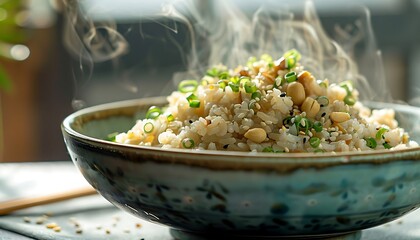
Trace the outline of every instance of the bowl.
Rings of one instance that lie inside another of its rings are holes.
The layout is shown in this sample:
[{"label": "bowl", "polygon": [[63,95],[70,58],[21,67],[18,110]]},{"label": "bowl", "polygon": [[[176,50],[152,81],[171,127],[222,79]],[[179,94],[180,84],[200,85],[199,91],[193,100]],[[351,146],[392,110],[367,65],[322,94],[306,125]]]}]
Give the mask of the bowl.
[{"label": "bowl", "polygon": [[[173,237],[183,239],[200,239],[211,236],[234,239],[279,238],[331,238],[346,235],[356,239],[361,230],[389,222],[420,207],[420,147],[391,151],[387,150],[343,153],[286,153],[282,154],[183,150],[121,144],[104,140],[109,133],[126,131],[132,127],[137,119],[143,118],[150,105],[166,105],[165,98],[157,97],[111,103],[85,108],[70,115],[62,122],[62,133],[71,159],[89,183],[106,199],[119,208],[141,218],[170,227]],[[393,108],[400,125],[406,129],[414,140],[420,141],[420,108],[395,104],[372,102],[368,106],[375,108]]]}]

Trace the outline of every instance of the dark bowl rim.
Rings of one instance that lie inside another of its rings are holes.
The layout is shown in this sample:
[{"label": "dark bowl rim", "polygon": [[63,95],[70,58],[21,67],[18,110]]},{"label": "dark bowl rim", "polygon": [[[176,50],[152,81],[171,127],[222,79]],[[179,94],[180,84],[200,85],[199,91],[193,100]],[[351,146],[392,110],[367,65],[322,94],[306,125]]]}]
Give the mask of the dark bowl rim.
[{"label": "dark bowl rim", "polygon": [[[320,164],[334,164],[365,162],[378,163],[387,162],[395,160],[420,160],[420,146],[395,150],[385,150],[346,152],[306,153],[286,153],[276,154],[272,153],[228,151],[204,150],[172,149],[164,149],[156,147],[133,145],[117,143],[87,136],[80,133],[73,129],[71,125],[77,117],[99,111],[116,109],[124,107],[134,107],[137,105],[152,105],[149,103],[165,103],[166,98],[162,97],[151,97],[120,101],[101,104],[88,107],[74,112],[66,117],[62,122],[61,127],[63,135],[67,135],[82,142],[99,147],[103,149],[116,150],[123,152],[140,153],[152,156],[154,155],[159,156],[163,159],[170,158],[173,162],[177,157],[182,158],[186,157],[199,162],[204,159],[208,160],[210,159],[218,161],[245,164],[250,163],[254,165],[263,164],[300,164],[300,163],[313,165]],[[420,108],[408,105],[369,101],[368,104],[377,106],[379,108],[388,108],[397,109],[401,112],[405,112],[420,111]],[[223,159],[217,160],[218,157],[223,157]]]}]

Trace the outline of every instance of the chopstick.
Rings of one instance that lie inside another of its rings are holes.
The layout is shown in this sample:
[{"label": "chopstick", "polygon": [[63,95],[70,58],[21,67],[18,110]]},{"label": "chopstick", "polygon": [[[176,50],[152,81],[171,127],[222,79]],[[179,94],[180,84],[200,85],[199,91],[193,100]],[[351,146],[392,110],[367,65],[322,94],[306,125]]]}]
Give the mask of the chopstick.
[{"label": "chopstick", "polygon": [[36,197],[31,197],[12,200],[4,202],[0,202],[0,215],[6,215],[11,213],[15,211],[27,208],[46,204],[53,203],[70,199],[96,194],[96,190],[91,187],[85,187],[81,188],[72,190],[66,192]]}]

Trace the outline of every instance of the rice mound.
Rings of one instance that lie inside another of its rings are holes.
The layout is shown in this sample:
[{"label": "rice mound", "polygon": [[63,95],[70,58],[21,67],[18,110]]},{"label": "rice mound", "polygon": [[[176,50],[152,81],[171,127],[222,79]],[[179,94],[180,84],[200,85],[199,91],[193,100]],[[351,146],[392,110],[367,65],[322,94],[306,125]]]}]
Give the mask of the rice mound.
[{"label": "rice mound", "polygon": [[134,127],[126,132],[116,135],[113,141],[120,143],[171,148],[180,148],[210,150],[268,152],[337,152],[387,149],[391,150],[419,146],[416,142],[410,141],[408,133],[399,127],[392,109],[371,110],[358,101],[358,92],[349,81],[331,85],[327,79],[318,80],[299,63],[300,54],[293,49],[284,54],[281,58],[274,60],[268,55],[263,55],[260,59],[252,58],[245,65],[232,69],[219,65],[209,69],[201,81],[191,80],[182,81],[177,90],[167,97],[169,104],[164,108],[150,107],[145,119],[138,120]]}]

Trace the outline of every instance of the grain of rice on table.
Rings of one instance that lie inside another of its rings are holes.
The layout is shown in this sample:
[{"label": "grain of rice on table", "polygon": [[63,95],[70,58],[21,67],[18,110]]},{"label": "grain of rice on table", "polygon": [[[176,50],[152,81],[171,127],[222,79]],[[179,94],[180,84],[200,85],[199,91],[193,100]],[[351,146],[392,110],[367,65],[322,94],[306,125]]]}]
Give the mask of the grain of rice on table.
[{"label": "grain of rice on table", "polygon": [[126,132],[117,135],[111,140],[120,143],[160,147],[163,148],[179,148],[208,150],[270,152],[280,153],[285,152],[336,152],[386,149],[390,150],[418,146],[403,129],[399,127],[392,109],[371,110],[358,101],[358,92],[350,81],[330,84],[328,80],[318,80],[299,63],[301,55],[293,49],[284,54],[279,60],[273,60],[269,55],[263,55],[260,59],[250,58],[246,65],[232,69],[219,65],[207,71],[201,81],[187,80],[180,82],[177,90],[167,97],[169,103],[165,108],[150,107],[145,119],[138,120],[134,127]]}]

